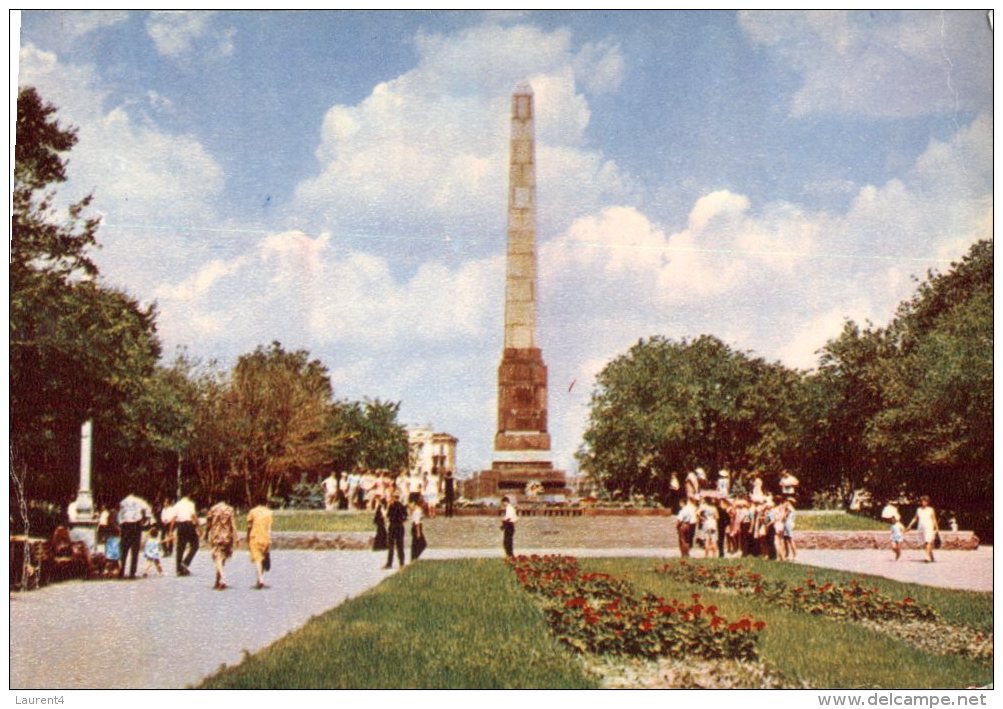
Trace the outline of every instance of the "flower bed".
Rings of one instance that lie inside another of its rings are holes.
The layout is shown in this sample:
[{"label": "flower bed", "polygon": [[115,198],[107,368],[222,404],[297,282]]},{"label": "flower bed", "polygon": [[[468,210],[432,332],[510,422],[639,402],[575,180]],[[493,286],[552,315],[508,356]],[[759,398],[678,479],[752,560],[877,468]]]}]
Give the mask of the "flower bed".
[{"label": "flower bed", "polygon": [[875,588],[866,588],[855,578],[846,587],[831,583],[819,584],[810,576],[800,585],[794,586],[782,581],[767,580],[760,575],[735,566],[708,566],[692,564],[682,560],[675,563],[667,563],[659,571],[676,579],[712,588],[729,588],[744,594],[754,595],[766,602],[795,611],[841,619],[860,620],[939,620],[939,614],[932,606],[916,603],[914,599],[907,597],[900,600],[892,599]]},{"label": "flower bed", "polygon": [[746,616],[733,622],[719,615],[716,606],[701,603],[699,593],[693,593],[689,601],[669,600],[649,594],[637,597],[629,583],[602,573],[580,573],[576,559],[565,556],[541,556],[517,557],[508,561],[522,585],[540,600],[550,627],[560,641],[578,652],[646,657],[670,655],[751,660],[757,658],[756,637],[766,624]]}]

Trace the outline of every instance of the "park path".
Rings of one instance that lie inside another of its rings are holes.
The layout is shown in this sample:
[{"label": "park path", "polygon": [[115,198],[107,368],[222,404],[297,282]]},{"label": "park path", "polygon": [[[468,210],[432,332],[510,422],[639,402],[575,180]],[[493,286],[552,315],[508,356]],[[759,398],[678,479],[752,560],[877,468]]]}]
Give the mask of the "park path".
[{"label": "park path", "polygon": [[327,552],[274,551],[273,568],[266,578],[270,588],[254,590],[255,573],[245,553],[237,553],[227,566],[228,590],[215,591],[211,588],[214,576],[210,555],[205,549],[194,558],[191,577],[177,578],[173,571],[174,558],[166,559],[165,576],[123,581],[62,582],[36,591],[10,594],[10,688],[182,688],[195,684],[224,665],[239,664],[245,652],[254,653],[306,623],[312,617],[371,588],[392,572],[382,570],[383,555],[366,552],[331,551]]},{"label": "park path", "polygon": [[[310,618],[368,590],[393,572],[382,570],[383,554],[364,551],[287,551],[273,551],[273,569],[268,578],[271,589],[253,591],[254,573],[245,553],[239,553],[227,566],[229,589],[220,593],[211,589],[213,573],[208,552],[200,551],[193,564],[193,577],[177,578],[169,568],[166,576],[126,581],[68,582],[25,593],[10,593],[10,688],[181,688],[194,685],[224,665],[233,665],[306,623]],[[992,546],[973,551],[940,551],[934,564],[920,563],[920,552],[906,551],[899,562],[891,561],[887,550],[803,550],[797,562],[949,588],[992,592]],[[581,557],[617,556],[678,557],[678,551],[652,548],[562,549],[516,548],[517,554],[562,554]],[[436,549],[433,540],[423,559],[501,558],[501,548]]]}]

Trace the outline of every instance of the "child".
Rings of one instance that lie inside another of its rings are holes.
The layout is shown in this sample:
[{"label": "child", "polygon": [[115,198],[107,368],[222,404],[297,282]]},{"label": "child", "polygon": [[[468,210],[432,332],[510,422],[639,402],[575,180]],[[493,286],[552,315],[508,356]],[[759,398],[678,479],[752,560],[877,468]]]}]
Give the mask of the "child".
[{"label": "child", "polygon": [[894,560],[899,560],[901,553],[901,545],[904,539],[904,527],[901,521],[900,515],[896,514],[893,518],[893,522],[890,529],[891,533],[891,544],[895,555]]},{"label": "child", "polygon": [[701,527],[704,535],[705,553],[705,558],[716,557],[718,552],[718,512],[716,508],[711,505],[706,500],[701,503],[700,510],[702,521]]},{"label": "child", "polygon": [[149,532],[147,540],[144,547],[143,555],[146,563],[144,567],[143,576],[147,577],[149,573],[151,566],[156,568],[159,576],[163,576],[163,571],[161,563],[161,546],[158,537],[159,535],[157,527],[152,527]]},{"label": "child", "polygon": [[117,577],[120,569],[121,557],[121,531],[117,524],[112,522],[109,527],[105,541],[105,575],[112,578]]},{"label": "child", "polygon": [[784,560],[792,560],[796,559],[796,546],[794,542],[793,537],[795,510],[794,498],[788,497],[784,505],[785,511],[783,518],[782,536],[784,549],[783,556]]}]

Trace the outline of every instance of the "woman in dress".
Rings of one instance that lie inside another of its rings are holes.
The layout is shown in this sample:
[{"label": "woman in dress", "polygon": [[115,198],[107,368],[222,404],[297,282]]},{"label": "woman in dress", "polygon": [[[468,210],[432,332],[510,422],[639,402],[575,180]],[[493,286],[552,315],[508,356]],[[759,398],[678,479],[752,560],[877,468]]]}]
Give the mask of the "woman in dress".
[{"label": "woman in dress", "polygon": [[388,546],[386,515],[386,506],[381,495],[377,493],[374,498],[375,510],[373,522],[376,527],[376,535],[373,544],[373,551],[387,550]]},{"label": "woman in dress", "polygon": [[269,554],[270,546],[270,536],[273,518],[273,512],[264,504],[260,504],[248,511],[247,520],[247,542],[250,558],[256,569],[257,577],[256,589],[266,588],[264,581],[265,561]]},{"label": "woman in dress", "polygon": [[935,511],[930,505],[930,497],[925,495],[920,497],[920,506],[906,529],[907,531],[916,525],[923,539],[927,562],[934,562],[933,551],[935,540],[939,531],[939,527]]},{"label": "woman in dress", "polygon": [[412,563],[418,559],[427,545],[423,531],[422,519],[423,515],[421,501],[411,504],[411,518],[412,522],[411,533],[411,559]]}]

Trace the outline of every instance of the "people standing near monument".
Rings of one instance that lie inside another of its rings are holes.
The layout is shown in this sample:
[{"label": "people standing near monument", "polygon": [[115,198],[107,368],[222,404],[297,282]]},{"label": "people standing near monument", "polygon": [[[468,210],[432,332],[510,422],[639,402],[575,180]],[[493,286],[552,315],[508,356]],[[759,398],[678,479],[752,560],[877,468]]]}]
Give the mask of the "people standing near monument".
[{"label": "people standing near monument", "polygon": [[386,516],[387,508],[380,494],[376,494],[374,499],[375,507],[373,522],[376,527],[376,533],[373,544],[373,551],[379,551],[386,550],[388,546]]},{"label": "people standing near monument", "polygon": [[176,534],[176,576],[191,576],[190,565],[199,548],[199,537],[198,533],[199,521],[196,505],[193,500],[185,495],[173,505],[170,517],[170,533]]},{"label": "people standing near monument", "polygon": [[682,504],[677,515],[677,525],[676,525],[679,548],[681,557],[688,558],[695,534],[695,527],[697,519],[697,511],[695,503],[697,498],[694,496],[689,496]]},{"label": "people standing near monument", "polygon": [[782,538],[783,542],[783,560],[796,560],[797,551],[793,536],[796,509],[793,497],[788,497],[784,503]]},{"label": "people standing near monument", "polygon": [[906,529],[907,531],[916,525],[923,539],[926,560],[927,563],[934,562],[933,549],[939,529],[939,525],[934,508],[930,504],[930,497],[924,494],[920,499],[920,505]]},{"label": "people standing near monument", "polygon": [[211,547],[215,573],[214,590],[223,590],[227,588],[224,576],[225,563],[232,555],[238,532],[236,522],[236,514],[233,508],[224,501],[220,501],[210,508],[206,518],[206,538]]},{"label": "people standing near monument", "polygon": [[411,563],[416,562],[428,544],[424,535],[422,522],[423,516],[423,506],[421,502],[418,503],[412,503],[410,512],[411,516]]},{"label": "people standing near monument", "polygon": [[502,498],[502,503],[505,507],[502,518],[501,528],[503,532],[503,546],[506,557],[514,557],[514,541],[515,527],[518,517],[515,506],[507,495]]},{"label": "people standing near monument", "polygon": [[270,570],[270,545],[273,514],[262,498],[257,505],[248,512],[247,519],[247,543],[251,562],[255,567],[257,577],[255,589],[265,589],[264,576],[265,571]]},{"label": "people standing near monument", "polygon": [[333,470],[322,482],[322,488],[324,499],[325,511],[330,512],[336,508],[338,499],[338,482]]},{"label": "people standing near monument", "polygon": [[145,500],[133,494],[129,494],[120,502],[118,517],[118,521],[121,532],[122,561],[119,573],[119,578],[124,578],[126,571],[126,562],[129,561],[129,579],[135,579],[137,570],[138,558],[141,550],[142,532],[146,521],[152,519],[152,510]]},{"label": "people standing near monument", "polygon": [[718,545],[719,521],[717,508],[709,500],[705,499],[701,503],[699,510],[704,543],[705,558],[717,557]]},{"label": "people standing near monument", "polygon": [[404,566],[405,562],[404,551],[404,525],[409,513],[401,501],[400,493],[395,491],[387,511],[388,533],[388,551],[387,562],[384,568],[388,569],[392,568],[394,553],[396,549],[400,567]]},{"label": "people standing near monument", "polygon": [[452,471],[448,469],[445,474],[444,482],[445,492],[445,514],[447,518],[453,517],[453,508],[455,496],[455,483]]}]

